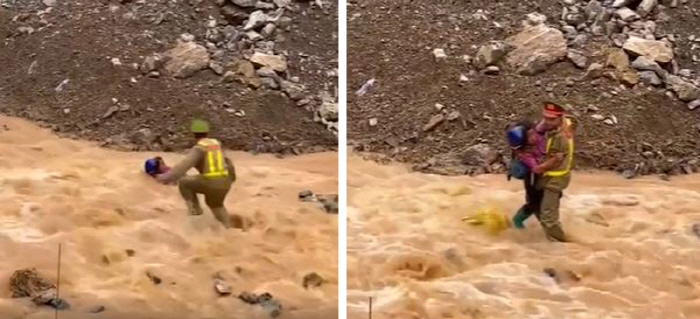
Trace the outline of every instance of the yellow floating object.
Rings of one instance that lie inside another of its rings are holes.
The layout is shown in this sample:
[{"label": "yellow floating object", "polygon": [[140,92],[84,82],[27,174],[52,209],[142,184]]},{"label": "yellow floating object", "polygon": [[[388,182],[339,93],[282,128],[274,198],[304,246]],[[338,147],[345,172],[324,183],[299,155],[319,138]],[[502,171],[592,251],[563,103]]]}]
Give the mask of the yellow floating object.
[{"label": "yellow floating object", "polygon": [[490,235],[496,235],[509,228],[510,224],[509,218],[504,214],[494,208],[483,208],[471,215],[463,217],[461,220],[475,226],[483,227]]}]

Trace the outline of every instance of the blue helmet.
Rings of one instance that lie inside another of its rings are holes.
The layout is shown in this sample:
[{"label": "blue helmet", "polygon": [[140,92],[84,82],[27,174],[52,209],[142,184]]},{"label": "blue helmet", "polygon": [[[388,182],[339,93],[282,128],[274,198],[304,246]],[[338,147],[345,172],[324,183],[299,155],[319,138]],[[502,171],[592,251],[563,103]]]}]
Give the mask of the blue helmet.
[{"label": "blue helmet", "polygon": [[148,159],[145,163],[145,172],[150,175],[153,175],[158,173],[159,164],[157,160],[154,158],[152,159]]},{"label": "blue helmet", "polygon": [[514,126],[507,130],[507,138],[509,146],[514,149],[518,149],[522,147],[526,143],[527,135],[525,127],[521,126]]}]

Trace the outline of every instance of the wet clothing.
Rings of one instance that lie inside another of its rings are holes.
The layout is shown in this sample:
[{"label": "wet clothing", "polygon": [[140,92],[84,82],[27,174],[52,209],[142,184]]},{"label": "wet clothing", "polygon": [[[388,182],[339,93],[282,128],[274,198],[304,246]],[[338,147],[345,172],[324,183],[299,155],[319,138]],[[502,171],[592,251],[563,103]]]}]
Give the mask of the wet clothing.
[{"label": "wet clothing", "polygon": [[[230,159],[224,157],[220,142],[214,139],[206,138],[199,140],[197,144],[192,148],[184,159],[172,168],[166,178],[166,182],[177,180],[180,192],[187,205],[188,210],[191,215],[200,215],[203,213],[196,194],[203,194],[207,205],[218,220],[228,228],[230,224],[229,217],[224,205],[225,198],[232,184],[236,180],[235,169]],[[185,176],[186,172],[193,167],[201,174],[192,176]]]},{"label": "wet clothing", "polygon": [[558,153],[563,153],[564,157],[560,164],[556,167],[544,173],[542,177],[538,182],[538,189],[542,190],[543,194],[541,205],[539,220],[547,235],[550,240],[563,242],[567,240],[559,220],[559,214],[560,200],[563,195],[563,191],[569,186],[574,153],[573,144],[573,139],[572,124],[570,119],[565,118],[561,128],[547,132],[546,153],[548,157]]}]

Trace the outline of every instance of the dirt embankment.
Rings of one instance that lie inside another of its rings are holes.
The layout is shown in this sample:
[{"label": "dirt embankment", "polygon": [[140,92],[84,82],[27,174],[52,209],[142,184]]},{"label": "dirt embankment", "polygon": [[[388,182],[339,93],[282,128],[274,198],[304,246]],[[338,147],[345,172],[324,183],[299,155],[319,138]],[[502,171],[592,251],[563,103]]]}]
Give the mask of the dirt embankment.
[{"label": "dirt embankment", "polygon": [[[64,135],[101,141],[110,147],[145,150],[177,150],[187,146],[188,141],[182,138],[192,117],[202,117],[211,121],[216,134],[230,149],[279,153],[298,153],[336,148],[335,123],[337,119],[337,1],[164,1],[18,1],[0,1],[0,36],[3,40],[0,56],[3,71],[0,77],[0,113],[42,122]],[[264,59],[253,58],[260,53]]]},{"label": "dirt embankment", "polygon": [[[526,117],[537,117],[542,101],[551,100],[567,106],[578,119],[576,167],[616,170],[631,176],[647,174],[680,174],[698,170],[698,139],[700,135],[698,110],[690,110],[697,104],[700,66],[700,4],[696,1],[661,1],[646,14],[639,1],[439,1],[399,1],[395,0],[357,1],[348,3],[348,138],[358,150],[384,153],[386,158],[415,164],[417,170],[449,174],[502,172],[509,153],[504,140],[504,126]],[[495,45],[491,41],[516,45],[501,56],[487,50],[479,54],[481,47]],[[538,33],[533,42],[519,40],[517,35],[525,30],[524,21]],[[367,93],[360,95],[354,93],[370,79],[376,80]],[[643,55],[653,56],[650,65],[634,64]],[[634,38],[644,39],[643,48],[634,48]],[[652,47],[658,51],[638,53]],[[624,2],[627,6],[614,7],[617,2]]]}]

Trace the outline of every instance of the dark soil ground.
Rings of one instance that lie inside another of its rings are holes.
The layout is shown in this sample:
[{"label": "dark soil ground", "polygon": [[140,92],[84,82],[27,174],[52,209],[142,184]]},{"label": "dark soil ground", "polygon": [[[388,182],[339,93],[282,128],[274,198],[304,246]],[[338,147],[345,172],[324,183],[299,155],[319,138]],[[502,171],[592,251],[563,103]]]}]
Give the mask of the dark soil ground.
[{"label": "dark soil ground", "polygon": [[[561,17],[562,3],[554,0],[526,1],[454,1],[350,0],[348,10],[348,138],[358,151],[381,152],[391,159],[421,165],[435,155],[464,148],[479,143],[487,143],[509,156],[504,139],[504,126],[525,117],[537,118],[542,101],[551,100],[568,106],[578,119],[576,163],[578,168],[592,168],[622,171],[636,169],[636,174],[675,174],[697,170],[700,110],[690,111],[686,104],[667,96],[664,89],[643,87],[621,88],[619,83],[608,78],[584,78],[584,72],[569,62],[561,61],[537,76],[521,76],[508,69],[502,70],[500,75],[486,75],[476,72],[462,60],[461,55],[475,56],[479,46],[490,40],[502,40],[519,31],[523,19],[529,12],[539,12],[548,16],[548,25],[556,25]],[[692,62],[692,54],[700,55],[700,50],[686,39],[691,35],[700,36],[700,2],[692,1],[675,9],[664,10],[672,18],[665,22],[658,22],[659,28],[676,36],[677,54],[680,67],[700,72],[700,64]],[[444,122],[431,132],[423,132],[422,128],[437,112],[436,103],[444,105],[447,112],[457,111],[462,115],[459,119]],[[608,125],[591,117],[590,106],[600,109],[595,113],[617,117],[618,125]],[[359,96],[354,93],[371,77],[377,81],[368,94]],[[587,50],[594,51],[609,45],[607,39],[596,39],[589,42]],[[449,58],[444,61],[435,61],[432,52],[434,48],[444,48]],[[472,15],[481,9],[485,11],[488,20],[477,19]],[[592,62],[605,63],[605,56],[594,56]],[[464,75],[470,80],[460,84],[460,74]],[[377,126],[369,125],[371,118],[376,118]]]},{"label": "dark soil ground", "polygon": [[[17,0],[4,2],[8,6],[0,8],[0,37],[3,41],[0,48],[0,113],[22,117],[41,122],[68,136],[100,141],[106,146],[146,150],[178,150],[188,146],[189,141],[184,138],[189,121],[196,116],[210,120],[216,137],[220,138],[229,149],[263,152],[294,153],[337,149],[337,138],[321,124],[314,122],[313,113],[296,105],[278,91],[264,89],[252,90],[239,83],[221,83],[221,77],[209,69],[201,70],[191,78],[177,79],[167,76],[153,78],[143,75],[131,65],[141,63],[146,56],[172,48],[181,33],[191,33],[198,39],[205,38],[207,17],[223,20],[215,0],[183,1],[109,1],[58,1],[52,11],[41,18],[36,13],[47,8],[39,1]],[[327,71],[337,69],[337,1],[324,1],[329,7],[321,9],[305,1],[298,3],[299,11],[284,13],[294,20],[290,32],[282,32],[283,41],[277,42],[278,49],[287,51],[289,58],[289,72],[307,86],[312,95],[324,90],[334,93],[338,79]],[[113,99],[125,108],[109,117],[103,117],[114,104]],[[36,30],[30,34],[19,32],[17,28],[31,26]],[[120,58],[122,66],[114,67],[109,59]],[[55,89],[65,79],[70,80],[59,93]],[[239,117],[225,109],[245,111],[245,115]]]}]

